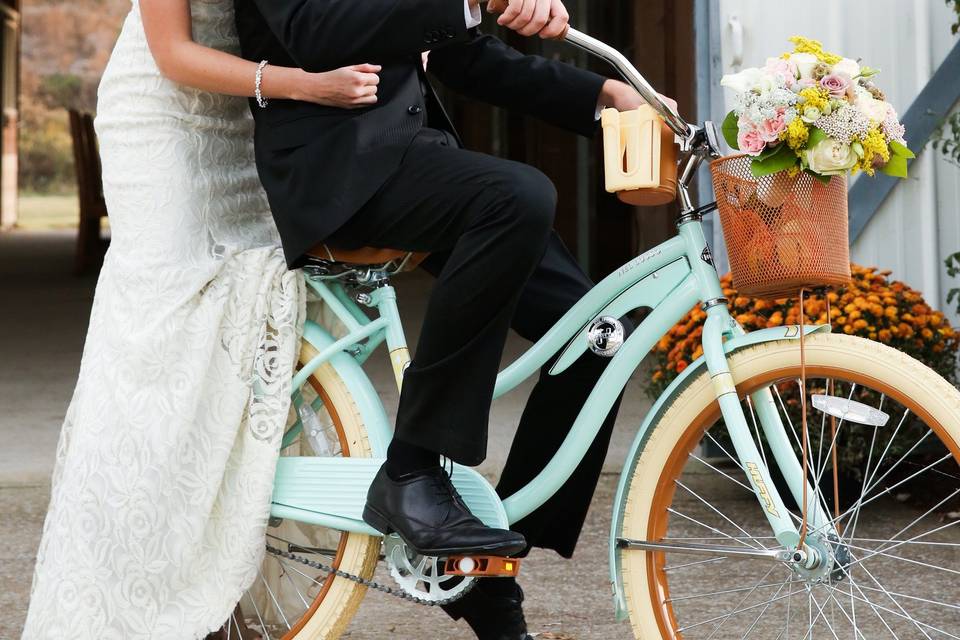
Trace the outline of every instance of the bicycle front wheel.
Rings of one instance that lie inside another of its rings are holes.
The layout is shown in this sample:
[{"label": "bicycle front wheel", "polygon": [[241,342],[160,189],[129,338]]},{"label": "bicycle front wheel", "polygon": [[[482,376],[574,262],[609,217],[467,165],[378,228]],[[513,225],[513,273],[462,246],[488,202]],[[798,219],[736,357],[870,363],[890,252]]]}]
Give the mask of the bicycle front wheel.
[{"label": "bicycle front wheel", "polygon": [[[832,568],[829,572],[804,571],[774,559],[742,559],[719,552],[706,555],[626,549],[619,552],[627,606],[636,638],[885,638],[960,638],[960,450],[960,392],[924,365],[885,345],[844,335],[816,334],[806,339],[810,486],[842,539],[823,543]],[[673,401],[650,431],[631,478],[619,536],[630,539],[762,550],[779,548],[725,432],[708,373],[703,372]],[[748,422],[773,478],[799,526],[801,514],[780,476],[749,395],[768,386],[800,460],[800,356],[796,341],[760,344],[732,355],[730,364]],[[862,410],[855,421],[837,409],[849,400]],[[827,397],[838,398],[832,411],[819,412]],[[823,540],[825,532],[811,528],[809,541]]]}]

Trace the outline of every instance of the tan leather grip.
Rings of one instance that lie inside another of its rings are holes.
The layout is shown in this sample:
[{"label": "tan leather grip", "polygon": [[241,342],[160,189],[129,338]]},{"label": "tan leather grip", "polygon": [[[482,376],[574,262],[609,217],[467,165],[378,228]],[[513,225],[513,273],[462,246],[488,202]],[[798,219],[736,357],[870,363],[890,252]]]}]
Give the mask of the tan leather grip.
[{"label": "tan leather grip", "polygon": [[[494,13],[501,14],[506,10],[509,5],[509,0],[488,0],[487,5],[489,11]],[[570,28],[569,23],[564,29],[563,33],[552,39],[560,41],[565,40]]]}]

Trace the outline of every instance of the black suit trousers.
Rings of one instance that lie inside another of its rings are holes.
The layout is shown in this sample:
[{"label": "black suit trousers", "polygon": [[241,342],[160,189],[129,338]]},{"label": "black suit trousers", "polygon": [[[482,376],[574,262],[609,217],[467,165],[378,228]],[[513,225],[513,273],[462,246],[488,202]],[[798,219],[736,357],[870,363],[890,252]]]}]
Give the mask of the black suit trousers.
[{"label": "black suit trousers", "polygon": [[[432,253],[423,265],[436,279],[412,362],[405,374],[397,418],[396,437],[444,455],[462,464],[477,465],[486,457],[489,410],[507,334],[511,327],[527,340],[536,341],[593,286],[552,229],[557,193],[548,178],[531,166],[460,149],[450,133],[423,128],[408,149],[398,170],[368,203],[325,241],[332,246],[347,249],[369,246]],[[506,498],[540,472],[561,444],[607,361],[588,352],[564,374],[549,376],[547,363],[524,411],[497,491]],[[578,470],[555,497],[516,526],[533,546],[553,548],[566,557],[572,554],[602,467],[616,413],[615,407]]]}]

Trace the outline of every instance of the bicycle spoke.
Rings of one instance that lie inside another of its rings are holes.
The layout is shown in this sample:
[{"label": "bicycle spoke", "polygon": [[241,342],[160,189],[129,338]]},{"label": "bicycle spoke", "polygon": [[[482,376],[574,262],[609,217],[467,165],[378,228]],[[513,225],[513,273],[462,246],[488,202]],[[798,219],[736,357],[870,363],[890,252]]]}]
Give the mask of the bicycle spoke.
[{"label": "bicycle spoke", "polygon": [[[955,640],[960,640],[960,636],[955,635],[931,624],[919,621],[915,621],[904,615],[896,611],[887,608],[881,605],[874,604],[867,600],[862,598],[857,598],[872,607],[883,611],[900,618],[906,619],[910,622],[914,622],[928,629],[946,636]],[[829,588],[837,590],[834,587],[830,586]],[[896,637],[896,634],[892,634]]]},{"label": "bicycle spoke", "polygon": [[[701,463],[735,483],[753,495],[753,489],[742,482],[737,480],[728,474],[717,468],[708,462],[691,453],[691,457]],[[739,468],[743,468],[738,466]]]},{"label": "bicycle spoke", "polygon": [[[896,592],[889,592],[889,595],[922,602],[935,605],[946,608],[960,610],[960,604],[953,604],[949,603]],[[861,589],[869,591],[881,591],[881,589],[867,586],[860,586]]]},{"label": "bicycle spoke", "polygon": [[709,559],[691,562],[678,565],[670,565],[664,566],[663,571],[668,572],[695,566],[723,561],[727,559],[726,557],[718,557]]},{"label": "bicycle spoke", "polygon": [[752,545],[740,538],[728,535],[722,531],[700,521],[692,517],[677,511],[671,507],[672,508],[668,508],[668,512],[690,521],[698,525],[721,535],[726,539],[732,540],[752,549],[758,549],[758,545]]},{"label": "bicycle spoke", "polygon": [[809,598],[818,609],[816,614],[812,619],[807,632],[801,640],[806,640],[808,637],[813,639],[813,630],[818,620],[823,618],[824,622],[831,633],[835,640],[839,640],[835,632],[824,614],[824,610],[826,606],[830,601],[828,597],[821,606],[814,595],[814,590],[809,588]]},{"label": "bicycle spoke", "polygon": [[[299,588],[297,586],[289,572],[284,569],[281,574],[285,577],[292,587],[301,601],[305,609],[308,609],[310,605],[303,595]],[[282,561],[280,565],[283,565]]]},{"label": "bicycle spoke", "polygon": [[721,626],[733,615],[740,612],[736,610],[745,602],[749,599],[751,595],[755,592],[759,585],[763,583],[777,567],[771,567],[760,579],[754,586],[740,601],[735,607],[734,610],[726,614],[678,629],[678,632],[681,632],[716,621],[720,621],[714,629],[707,640],[713,638]]},{"label": "bicycle spoke", "polygon": [[[773,604],[774,600],[770,600],[766,605],[747,629],[741,638],[741,640],[746,640],[750,634],[750,633],[756,626],[764,615]],[[792,584],[792,575],[787,582],[782,583],[778,589],[774,594],[773,598],[776,599],[787,584]]]},{"label": "bicycle spoke", "polygon": [[[696,498],[709,509],[714,512],[731,525],[750,539],[753,539],[749,533],[720,511],[714,506],[697,493],[681,482],[677,479],[676,484]],[[763,545],[759,543],[755,546],[762,549],[767,548]]]},{"label": "bicycle spoke", "polygon": [[[873,575],[865,565],[861,564],[860,568],[874,584],[878,587],[881,592],[885,594],[892,603],[906,616],[912,621],[913,621],[918,630],[929,640],[931,640],[928,634],[918,625],[914,619],[899,602],[895,599],[893,597]],[[862,589],[865,587],[859,587]]]},{"label": "bicycle spoke", "polygon": [[729,593],[739,593],[745,591],[754,591],[758,589],[770,588],[779,586],[781,587],[787,583],[781,582],[770,582],[772,583],[759,584],[752,587],[743,587],[720,590],[673,598],[664,599],[663,602],[670,603],[706,598]]},{"label": "bicycle spoke", "polygon": [[935,466],[952,457],[952,454],[946,453],[943,457],[911,475],[903,479],[876,495],[865,501],[854,505],[839,517],[832,521],[836,525],[852,512],[856,508],[861,508],[866,505],[871,503],[921,474],[927,470]]},{"label": "bicycle spoke", "polygon": [[[841,580],[782,565],[783,579],[758,563],[719,563],[731,559],[718,550],[701,558],[679,558],[665,551],[668,561],[659,569],[670,584],[661,604],[671,610],[675,624],[671,632],[693,640],[718,640],[722,638],[793,640],[960,639],[960,605],[949,596],[951,587],[960,579],[960,569],[944,559],[960,548],[960,521],[937,521],[937,514],[947,506],[952,510],[960,493],[960,476],[949,452],[932,447],[940,435],[894,398],[856,382],[837,380],[833,387],[822,378],[807,381],[809,394],[830,393],[842,408],[844,399],[890,415],[888,427],[856,423],[851,416],[821,412],[819,429],[811,417],[806,452],[808,511],[822,509],[825,517],[808,515],[813,546],[829,545],[825,534],[836,532],[850,558],[830,570],[843,576]],[[668,518],[663,542],[735,545],[764,552],[781,546],[741,490],[756,494],[720,420],[700,436],[709,454],[695,447],[684,459],[681,473],[671,479],[672,503],[661,507]],[[795,418],[797,378],[769,382],[774,412],[779,413],[792,452],[802,451],[801,426]],[[755,390],[741,398],[749,435],[755,442],[760,460],[770,468],[777,489],[783,492],[783,475],[766,437]],[[802,522],[802,507],[791,503],[786,512],[798,528]],[[902,503],[904,488],[923,502],[916,509]]]},{"label": "bicycle spoke", "polygon": [[281,617],[288,630],[292,628],[287,619],[286,615],[268,584],[261,571],[259,576],[262,583],[274,605]]},{"label": "bicycle spoke", "polygon": [[[868,606],[872,612],[876,615],[883,625],[895,640],[899,640],[899,638],[883,617],[879,612],[874,604],[866,598],[859,586],[850,578],[848,573],[844,570],[851,587],[849,594],[852,599],[860,600]],[[843,594],[848,595],[831,585],[824,585]],[[857,598],[853,593],[854,588],[861,594],[861,598]]]},{"label": "bicycle spoke", "polygon": [[878,550],[873,550],[872,554],[855,562],[847,566],[849,567],[869,559],[878,553],[887,552],[904,544],[908,543],[949,528],[958,524],[960,524],[960,520],[956,520],[914,537],[905,541],[895,541],[896,536],[910,528],[916,521],[916,520],[896,534],[891,542],[896,542],[892,545]]},{"label": "bicycle spoke", "polygon": [[944,567],[901,556],[896,556],[885,552],[849,544],[847,546],[853,549],[868,552],[870,555],[861,560],[856,562],[857,566],[865,560],[869,560],[876,556],[880,556],[894,560],[905,562],[948,573],[960,575],[960,571],[946,567]]},{"label": "bicycle spoke", "polygon": [[[248,598],[253,606],[255,612],[259,621],[262,630],[266,637],[262,640],[271,640],[270,634],[266,624],[257,605],[255,600],[249,592],[247,594]],[[239,628],[238,631],[239,634]]]}]

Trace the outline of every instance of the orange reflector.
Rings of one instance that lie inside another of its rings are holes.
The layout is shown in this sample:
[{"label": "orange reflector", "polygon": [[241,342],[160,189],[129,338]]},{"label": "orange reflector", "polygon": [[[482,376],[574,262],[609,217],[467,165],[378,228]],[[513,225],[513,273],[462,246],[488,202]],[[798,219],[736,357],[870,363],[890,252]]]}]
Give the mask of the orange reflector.
[{"label": "orange reflector", "polygon": [[444,571],[445,575],[455,575],[477,577],[514,577],[519,573],[520,565],[520,560],[493,556],[451,556],[445,560]]}]

